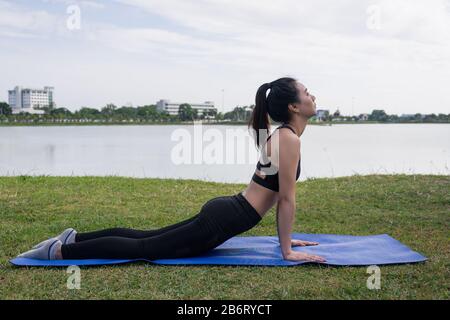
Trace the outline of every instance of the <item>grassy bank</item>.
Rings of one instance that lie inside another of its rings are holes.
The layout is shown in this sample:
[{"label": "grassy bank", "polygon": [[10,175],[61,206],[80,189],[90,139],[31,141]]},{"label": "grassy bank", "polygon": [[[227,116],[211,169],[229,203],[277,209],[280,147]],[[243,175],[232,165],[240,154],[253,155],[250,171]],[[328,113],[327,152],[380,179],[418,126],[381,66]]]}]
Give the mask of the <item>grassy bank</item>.
[{"label": "grassy bank", "polygon": [[[80,231],[86,231],[119,226],[143,229],[153,229],[177,222],[194,215],[205,202],[214,197],[236,193],[245,188],[244,184],[225,184],[188,180],[139,179],[115,177],[0,177],[0,299],[35,298],[72,299],[101,298],[146,299],[357,299],[397,299],[416,298],[449,299],[449,268],[450,176],[402,175],[373,175],[329,179],[316,179],[297,183],[297,216],[293,232],[362,235],[387,233],[430,259],[423,264],[381,266],[381,290],[369,290],[366,286],[367,276],[366,267],[327,267],[315,265],[291,267],[207,266],[161,266],[145,263],[98,267],[81,268],[81,290],[68,290],[66,284],[68,275],[65,268],[20,268],[9,265],[8,260],[40,241],[56,234],[70,226]],[[276,235],[275,212],[273,208],[257,226],[241,235]]]}]

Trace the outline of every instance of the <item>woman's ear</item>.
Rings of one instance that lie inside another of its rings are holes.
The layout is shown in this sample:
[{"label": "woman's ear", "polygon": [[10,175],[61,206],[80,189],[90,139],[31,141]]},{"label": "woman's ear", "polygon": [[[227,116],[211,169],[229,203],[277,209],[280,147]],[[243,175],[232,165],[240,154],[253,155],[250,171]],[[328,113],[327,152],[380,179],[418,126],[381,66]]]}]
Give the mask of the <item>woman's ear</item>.
[{"label": "woman's ear", "polygon": [[288,103],[288,108],[291,112],[295,112],[295,113],[299,112],[299,108],[298,104],[296,104],[290,103],[289,105]]}]

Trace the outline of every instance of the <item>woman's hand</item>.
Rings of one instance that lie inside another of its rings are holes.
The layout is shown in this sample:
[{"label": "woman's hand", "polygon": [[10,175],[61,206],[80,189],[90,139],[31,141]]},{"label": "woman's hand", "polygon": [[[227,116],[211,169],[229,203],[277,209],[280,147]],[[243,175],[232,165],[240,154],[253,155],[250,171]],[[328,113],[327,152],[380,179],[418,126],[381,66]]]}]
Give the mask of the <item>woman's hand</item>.
[{"label": "woman's hand", "polygon": [[326,259],[320,256],[308,254],[308,253],[294,251],[292,250],[286,255],[284,257],[285,260],[296,261],[300,261],[315,262],[322,263],[326,262]]},{"label": "woman's hand", "polygon": [[318,242],[314,242],[299,240],[291,240],[291,245],[294,246],[311,246],[320,244]]}]

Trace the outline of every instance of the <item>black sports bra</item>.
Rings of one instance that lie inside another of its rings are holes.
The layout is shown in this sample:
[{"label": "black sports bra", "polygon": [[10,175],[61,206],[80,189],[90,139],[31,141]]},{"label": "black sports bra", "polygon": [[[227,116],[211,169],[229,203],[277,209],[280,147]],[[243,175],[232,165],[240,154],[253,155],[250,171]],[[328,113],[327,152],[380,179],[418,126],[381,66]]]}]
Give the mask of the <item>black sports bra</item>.
[{"label": "black sports bra", "polygon": [[[277,173],[271,175],[267,173],[264,177],[264,178],[256,174],[256,171],[252,177],[252,180],[256,182],[256,183],[265,187],[271,190],[278,192],[279,191],[279,187],[278,170]],[[270,167],[271,163],[272,162],[270,162],[266,164],[261,164],[259,160],[257,163],[257,169],[261,171],[261,167]],[[300,159],[297,167],[296,180],[298,180],[300,173],[301,168],[300,167]],[[295,133],[295,131],[290,126],[286,124],[282,124],[281,126],[277,127],[278,128],[274,130],[276,130],[280,128],[286,127],[290,129]],[[267,138],[266,142],[270,139],[271,135]]]}]

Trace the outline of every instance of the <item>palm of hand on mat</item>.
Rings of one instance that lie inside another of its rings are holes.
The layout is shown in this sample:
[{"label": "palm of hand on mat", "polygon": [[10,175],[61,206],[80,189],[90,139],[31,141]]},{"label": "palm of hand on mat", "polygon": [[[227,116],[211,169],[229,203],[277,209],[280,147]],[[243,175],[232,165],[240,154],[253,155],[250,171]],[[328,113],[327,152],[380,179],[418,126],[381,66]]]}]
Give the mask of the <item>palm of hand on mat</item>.
[{"label": "palm of hand on mat", "polygon": [[[326,259],[320,256],[308,254],[309,253],[299,252],[291,250],[284,258],[286,260],[298,261],[301,260],[313,262],[326,262]],[[316,245],[320,244],[318,242],[314,242],[299,240],[291,240],[292,247],[293,246],[309,246]]]}]

